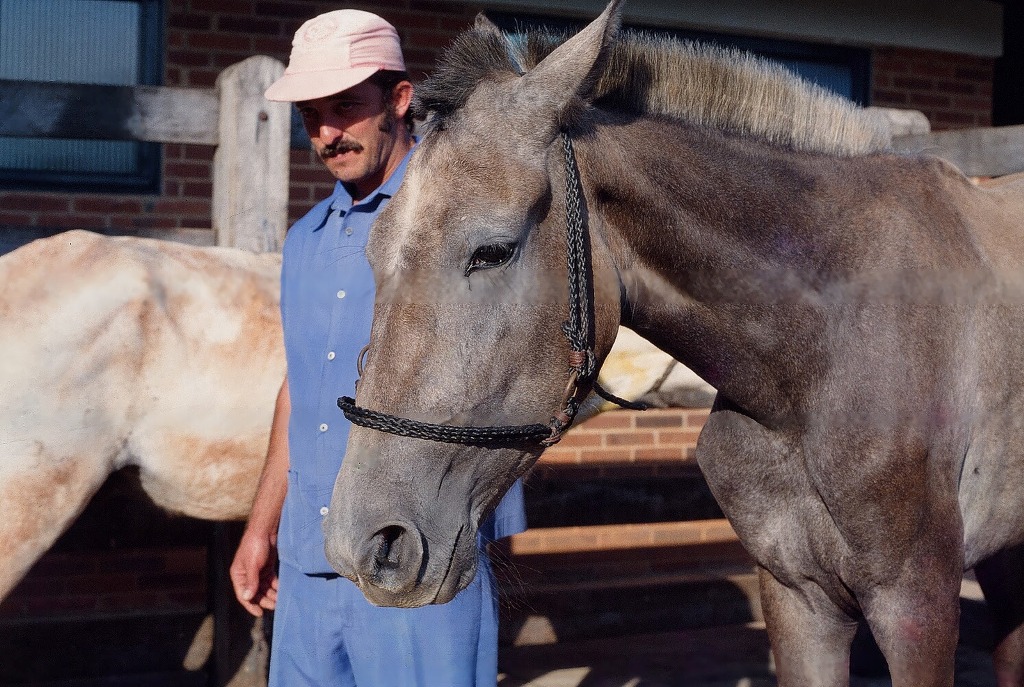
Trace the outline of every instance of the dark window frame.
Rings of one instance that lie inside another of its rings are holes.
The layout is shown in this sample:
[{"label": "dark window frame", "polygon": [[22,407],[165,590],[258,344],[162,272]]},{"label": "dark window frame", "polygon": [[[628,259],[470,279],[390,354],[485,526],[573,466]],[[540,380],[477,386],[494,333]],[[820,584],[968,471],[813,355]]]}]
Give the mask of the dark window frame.
[{"label": "dark window frame", "polygon": [[[133,172],[120,172],[36,170],[0,167],[0,190],[14,190],[121,193],[130,194],[158,194],[161,188],[161,166],[162,148],[161,143],[134,141],[136,165]],[[164,56],[164,0],[117,0],[140,6],[139,85],[161,85],[163,78]],[[85,3],[91,0],[78,0]]]}]

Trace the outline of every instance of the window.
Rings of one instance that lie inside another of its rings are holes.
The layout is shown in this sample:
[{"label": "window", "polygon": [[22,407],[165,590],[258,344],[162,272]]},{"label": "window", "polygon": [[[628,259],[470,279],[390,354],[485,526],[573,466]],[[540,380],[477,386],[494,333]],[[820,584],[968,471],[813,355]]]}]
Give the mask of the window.
[{"label": "window", "polygon": [[[627,29],[640,29],[650,34],[669,36],[737,48],[783,64],[804,78],[863,105],[869,104],[870,82],[870,54],[868,50],[835,46],[816,45],[791,41],[742,37],[696,31],[650,28],[625,25]],[[488,17],[504,30],[511,32],[536,28],[563,31],[575,32],[583,28],[584,24],[566,19],[488,12]]]},{"label": "window", "polygon": [[[162,37],[159,0],[0,0],[0,79],[115,85],[159,84],[161,74]],[[7,188],[78,190],[117,190],[143,192],[157,191],[159,182],[159,144],[130,141],[109,141],[0,137],[0,185]]]}]

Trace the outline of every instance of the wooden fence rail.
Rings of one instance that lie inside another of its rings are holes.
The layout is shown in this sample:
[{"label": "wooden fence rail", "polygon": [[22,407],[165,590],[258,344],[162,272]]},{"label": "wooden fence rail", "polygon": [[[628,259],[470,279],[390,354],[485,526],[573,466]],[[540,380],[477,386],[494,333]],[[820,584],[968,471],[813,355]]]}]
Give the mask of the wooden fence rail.
[{"label": "wooden fence rail", "polygon": [[284,65],[268,56],[254,56],[222,71],[213,90],[147,86],[105,86],[0,80],[0,136],[122,140],[215,145],[212,224],[217,245],[235,246],[255,251],[279,251],[286,233],[291,129],[291,106],[286,103],[273,103],[263,99],[263,91],[283,73]]}]

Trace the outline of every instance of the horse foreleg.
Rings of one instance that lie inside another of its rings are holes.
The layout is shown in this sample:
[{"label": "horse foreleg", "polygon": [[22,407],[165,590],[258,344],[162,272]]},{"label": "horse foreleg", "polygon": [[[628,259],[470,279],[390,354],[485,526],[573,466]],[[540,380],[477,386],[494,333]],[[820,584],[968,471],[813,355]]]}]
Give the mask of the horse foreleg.
[{"label": "horse foreleg", "polygon": [[3,514],[0,518],[0,599],[4,599],[31,567],[52,545],[80,513],[109,475],[108,463],[81,456],[56,456],[45,447],[38,445],[21,459],[9,461],[0,470],[0,502],[3,506]]},{"label": "horse foreleg", "polygon": [[943,570],[950,566],[928,565],[929,561],[936,564],[938,559],[930,558],[907,566],[904,573],[889,585],[873,589],[868,598],[861,601],[868,624],[888,664],[893,687],[951,687],[954,683],[954,659],[958,638],[960,569]]},{"label": "horse foreleg", "polygon": [[857,628],[856,622],[843,613],[816,585],[810,584],[797,588],[786,587],[765,569],[759,568],[760,589],[766,626],[774,655],[779,685],[785,687],[808,687],[819,686],[840,687],[849,684],[849,668],[850,646]]},{"label": "horse foreleg", "polygon": [[996,644],[993,659],[998,687],[1024,687],[1024,544],[1013,548],[1002,551],[976,565],[975,572],[993,618]]}]

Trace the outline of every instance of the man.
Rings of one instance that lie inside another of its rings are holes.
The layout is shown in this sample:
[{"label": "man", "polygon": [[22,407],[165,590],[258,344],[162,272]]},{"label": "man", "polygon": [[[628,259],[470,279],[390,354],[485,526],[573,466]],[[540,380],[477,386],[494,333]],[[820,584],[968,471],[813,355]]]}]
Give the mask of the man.
[{"label": "man", "polygon": [[[409,113],[412,91],[394,27],[376,15],[351,9],[323,14],[305,23],[296,34],[287,71],[265,92],[269,100],[296,102],[314,150],[338,182],[333,193],[290,228],[283,251],[281,303],[288,372],[276,403],[267,460],[247,527],[230,570],[237,598],[254,616],[275,609],[270,666],[271,687],[310,685],[337,687],[494,686],[497,678],[497,604],[490,568],[484,555],[475,581],[449,604],[413,609],[374,608],[353,583],[335,574],[325,558],[322,523],[346,446],[349,424],[337,408],[336,397],[354,388],[358,352],[369,340],[374,294],[373,276],[364,254],[370,225],[398,187],[415,143]],[[482,529],[481,544],[525,529],[522,494],[518,484]]]}]

